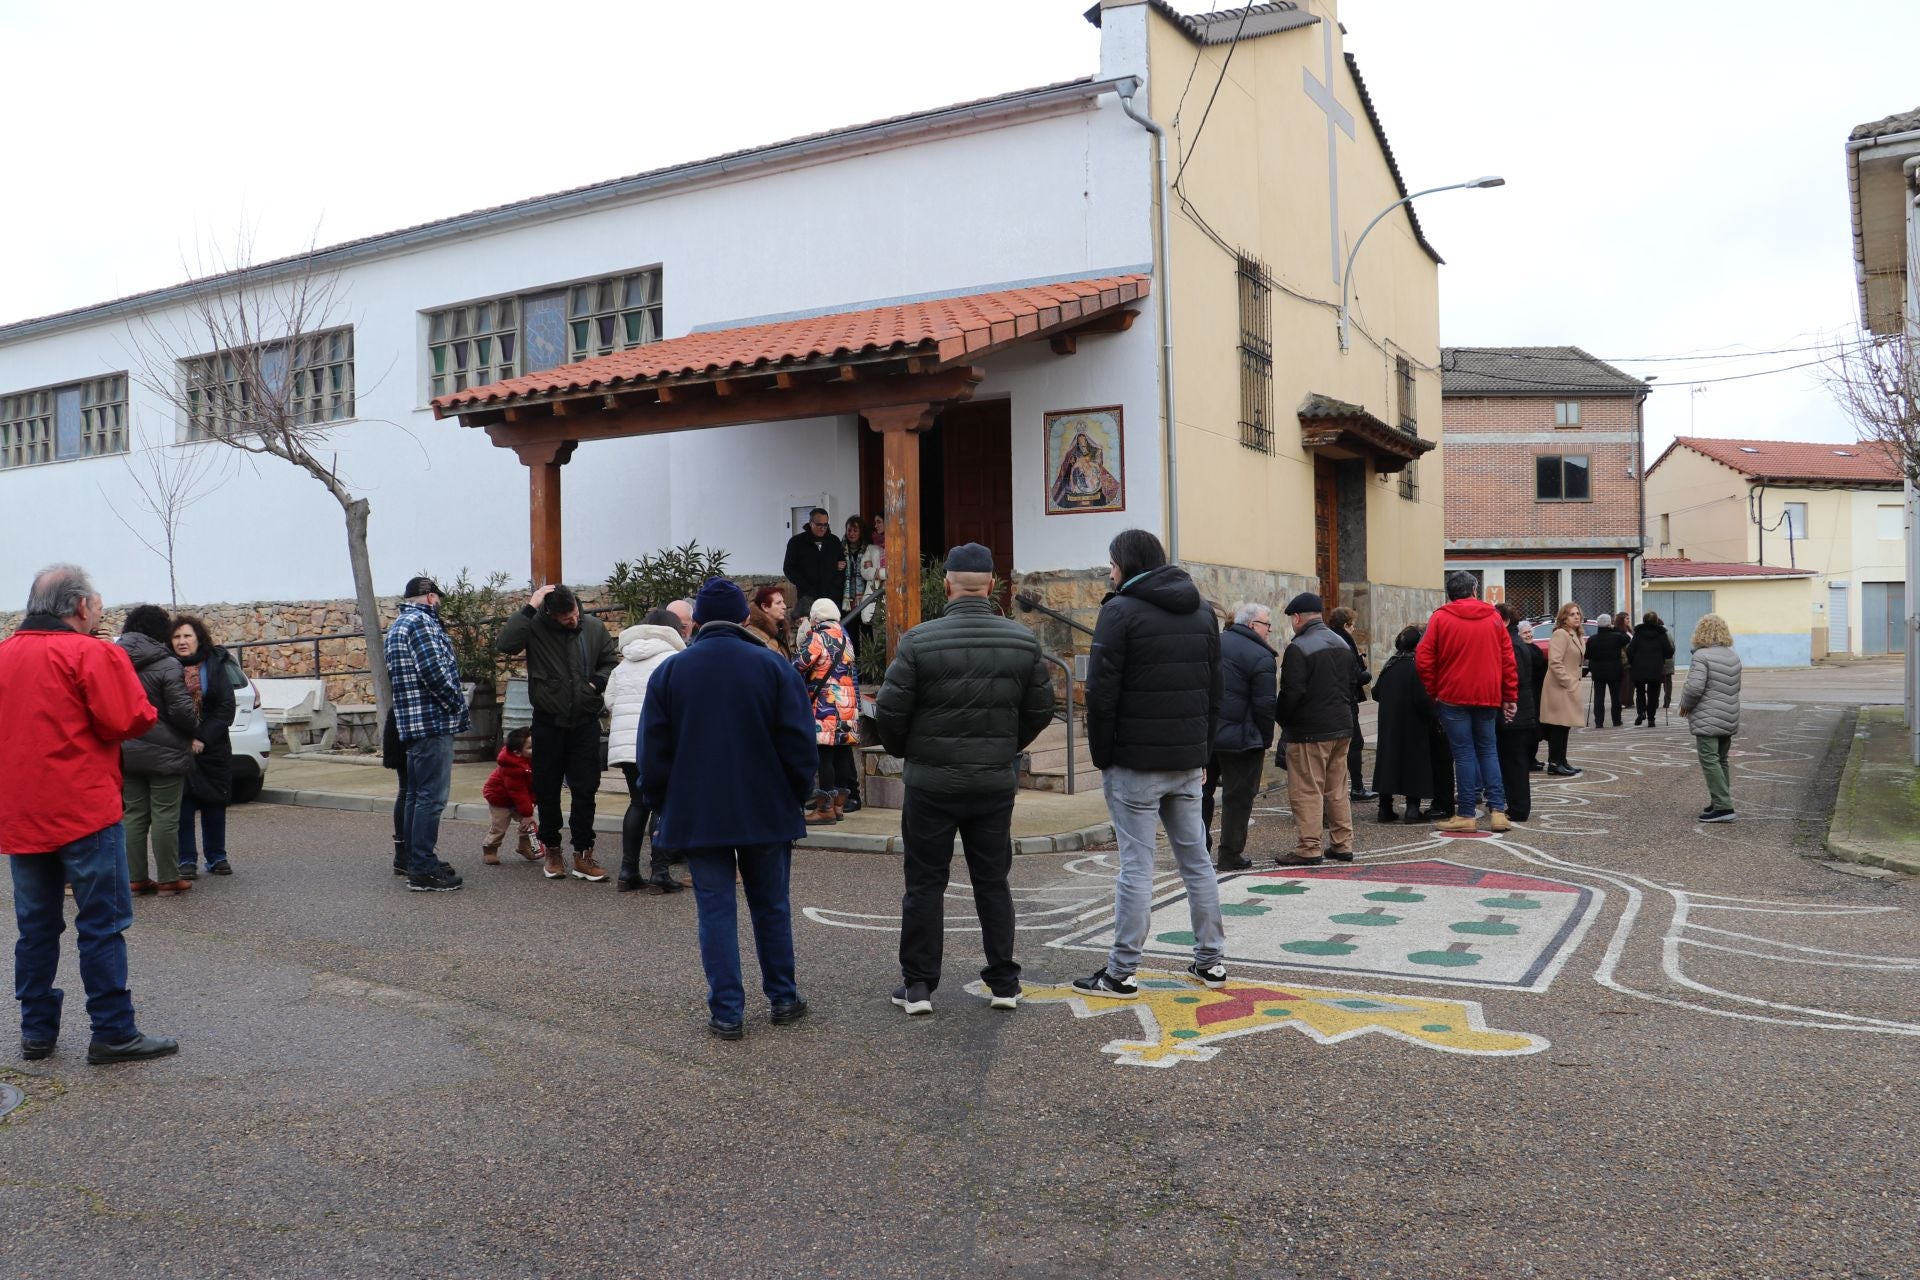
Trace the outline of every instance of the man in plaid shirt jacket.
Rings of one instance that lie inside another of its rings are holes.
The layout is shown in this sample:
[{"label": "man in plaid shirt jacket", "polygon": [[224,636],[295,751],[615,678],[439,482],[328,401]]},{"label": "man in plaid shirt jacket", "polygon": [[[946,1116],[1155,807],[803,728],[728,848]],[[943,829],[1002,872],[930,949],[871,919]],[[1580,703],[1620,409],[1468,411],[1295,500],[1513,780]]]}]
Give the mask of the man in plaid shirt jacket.
[{"label": "man in plaid shirt jacket", "polygon": [[450,791],[454,735],[471,727],[454,648],[437,613],[442,596],[435,581],[419,575],[408,581],[400,613],[385,635],[383,647],[391,681],[393,722],[406,757],[402,795],[407,845],[409,890],[427,892],[461,889],[462,878],[436,856],[440,822]]}]

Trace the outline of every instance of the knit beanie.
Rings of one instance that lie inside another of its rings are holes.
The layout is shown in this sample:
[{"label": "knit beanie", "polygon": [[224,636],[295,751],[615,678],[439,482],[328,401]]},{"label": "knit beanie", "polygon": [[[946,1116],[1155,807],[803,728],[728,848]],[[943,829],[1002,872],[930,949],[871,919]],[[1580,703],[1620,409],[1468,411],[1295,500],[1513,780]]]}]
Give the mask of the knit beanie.
[{"label": "knit beanie", "polygon": [[703,625],[709,622],[722,621],[740,624],[748,619],[748,607],[746,598],[739,586],[724,577],[715,577],[707,580],[702,586],[694,602],[693,619],[696,625]]}]

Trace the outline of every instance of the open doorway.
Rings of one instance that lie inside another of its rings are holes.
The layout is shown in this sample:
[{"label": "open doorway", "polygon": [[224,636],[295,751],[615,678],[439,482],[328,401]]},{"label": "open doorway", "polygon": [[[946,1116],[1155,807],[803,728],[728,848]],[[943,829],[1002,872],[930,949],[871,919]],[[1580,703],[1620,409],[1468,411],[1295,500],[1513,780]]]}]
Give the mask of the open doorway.
[{"label": "open doorway", "polygon": [[[1011,479],[1011,402],[1003,399],[950,405],[921,439],[919,532],[923,555],[936,559],[959,542],[978,542],[992,549],[996,574],[1010,586],[1014,561]],[[869,519],[882,510],[883,447],[879,436],[861,422],[859,451],[861,514]]]}]

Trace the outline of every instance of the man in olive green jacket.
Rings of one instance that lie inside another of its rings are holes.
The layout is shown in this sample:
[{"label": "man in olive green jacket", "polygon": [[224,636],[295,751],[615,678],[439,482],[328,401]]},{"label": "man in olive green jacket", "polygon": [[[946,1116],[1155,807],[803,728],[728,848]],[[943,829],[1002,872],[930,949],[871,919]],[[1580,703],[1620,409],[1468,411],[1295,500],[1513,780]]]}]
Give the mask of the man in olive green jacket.
[{"label": "man in olive green jacket", "polygon": [[603,766],[600,751],[600,720],[607,682],[620,656],[603,622],[580,608],[576,595],[565,585],[544,585],[534,592],[527,606],[507,621],[496,638],[496,649],[507,656],[525,653],[532,710],[533,784],[546,878],[564,879],[568,872],[560,848],[561,825],[560,792],[563,781],[571,794],[570,828],[574,853],[573,877],[598,884],[609,878],[593,858],[595,798]]},{"label": "man in olive green jacket", "polygon": [[1050,723],[1055,703],[1052,680],[1032,630],[996,614],[990,600],[994,567],[989,549],[970,542],[948,552],[945,615],[917,626],[902,637],[877,700],[876,718],[888,754],[905,759],[902,831],[905,853],[900,957],[903,981],[891,1000],[909,1014],[928,1014],[941,971],[944,905],[956,830],[963,842],[987,963],[982,972],[994,1009],[1017,1007],[1020,967],[1013,959],[1014,913],[1008,882],[1012,853],[1010,825],[1018,777],[1018,756]]}]

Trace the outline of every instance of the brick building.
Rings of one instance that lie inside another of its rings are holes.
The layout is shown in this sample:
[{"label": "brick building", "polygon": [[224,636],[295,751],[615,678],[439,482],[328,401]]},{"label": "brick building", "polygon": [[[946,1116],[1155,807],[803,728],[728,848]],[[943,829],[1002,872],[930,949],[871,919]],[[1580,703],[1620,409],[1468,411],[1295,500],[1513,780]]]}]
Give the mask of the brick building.
[{"label": "brick building", "polygon": [[1568,599],[1579,603],[1588,616],[1634,608],[1634,560],[1642,554],[1642,427],[1647,384],[1574,347],[1472,348],[1443,348],[1443,436],[1445,467],[1445,562],[1448,570],[1463,568],[1479,575],[1489,601],[1507,600],[1530,616],[1547,616]]}]

